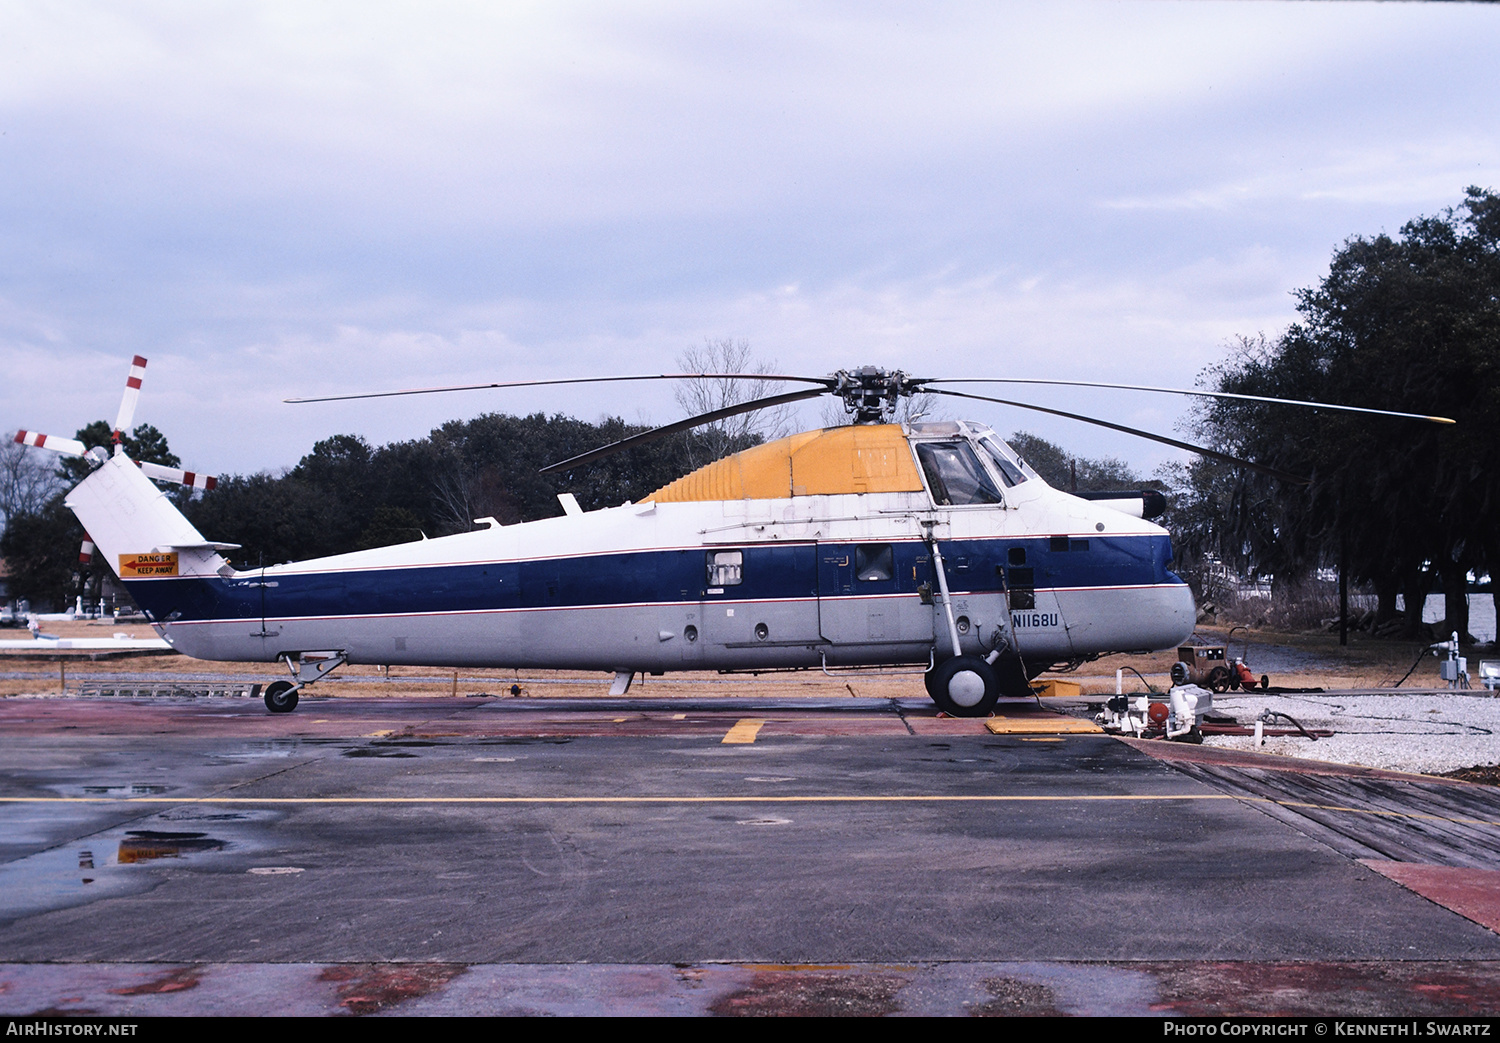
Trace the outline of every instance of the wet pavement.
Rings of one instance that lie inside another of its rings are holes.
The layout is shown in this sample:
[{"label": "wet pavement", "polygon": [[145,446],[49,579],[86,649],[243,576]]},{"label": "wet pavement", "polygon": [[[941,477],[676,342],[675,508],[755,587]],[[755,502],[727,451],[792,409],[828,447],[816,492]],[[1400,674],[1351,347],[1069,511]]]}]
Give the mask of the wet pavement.
[{"label": "wet pavement", "polygon": [[1499,861],[1500,793],[1489,787],[1085,734],[993,734],[980,722],[936,718],[926,700],[697,699],[539,700],[309,698],[295,714],[272,716],[251,700],[6,699],[0,715],[0,1011],[120,1014],[257,1013],[1182,1013],[1490,1013],[1500,1000]]}]

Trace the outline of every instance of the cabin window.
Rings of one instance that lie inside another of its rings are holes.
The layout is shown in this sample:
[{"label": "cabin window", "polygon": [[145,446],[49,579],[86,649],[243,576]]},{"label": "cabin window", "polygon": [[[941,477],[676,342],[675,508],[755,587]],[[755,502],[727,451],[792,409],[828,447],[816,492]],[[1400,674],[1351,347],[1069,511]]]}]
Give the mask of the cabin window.
[{"label": "cabin window", "polygon": [[952,506],[998,504],[1002,502],[1000,491],[989,474],[981,465],[971,446],[966,442],[927,442],[916,446],[935,503],[940,506]]},{"label": "cabin window", "polygon": [[711,588],[719,588],[741,584],[743,576],[743,554],[741,550],[707,552],[707,586]]},{"label": "cabin window", "polygon": [[857,545],[856,550],[856,578],[861,581],[883,581],[892,579],[894,575],[893,545]]},{"label": "cabin window", "polygon": [[1008,561],[1011,566],[1024,566],[1026,563],[1026,550],[1022,547],[1012,547],[1008,549]]}]

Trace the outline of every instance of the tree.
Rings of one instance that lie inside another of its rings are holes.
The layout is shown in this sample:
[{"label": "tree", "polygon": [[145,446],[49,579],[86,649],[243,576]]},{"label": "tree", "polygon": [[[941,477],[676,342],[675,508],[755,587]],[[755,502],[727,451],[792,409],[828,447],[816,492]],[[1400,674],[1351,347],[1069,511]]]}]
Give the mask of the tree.
[{"label": "tree", "polygon": [[[140,424],[130,432],[122,432],[121,443],[126,454],[134,461],[154,463],[169,467],[181,467],[180,460],[169,448],[165,435],[152,425]],[[103,447],[113,449],[113,428],[107,421],[100,420],[92,423],[77,431],[75,437],[87,447]],[[60,461],[60,469],[72,485],[88,476],[92,469],[88,461],[64,456]]]},{"label": "tree", "polygon": [[60,490],[62,482],[56,470],[43,457],[45,453],[33,452],[24,445],[7,440],[0,447],[0,526],[7,524],[14,518],[39,512]]},{"label": "tree", "polygon": [[[684,372],[725,375],[680,381],[674,392],[677,402],[691,417],[785,392],[791,388],[779,382],[760,379],[732,379],[728,374],[771,374],[775,372],[776,362],[756,362],[748,340],[705,339],[703,346],[689,348],[676,360]],[[741,414],[697,428],[698,438],[689,444],[689,458],[694,468],[767,440],[786,435],[792,413],[789,406],[783,405]]]},{"label": "tree", "polygon": [[561,416],[488,414],[466,421],[452,421],[433,431],[428,438],[373,448],[359,436],[342,435],[322,440],[285,475],[223,476],[217,488],[183,507],[188,516],[206,537],[242,544],[233,561],[248,568],[472,530],[476,518],[490,517],[508,525],[561,514],[557,493],[572,492],[586,511],[640,498],[691,469],[690,455],[703,459],[708,451],[693,431],[559,474],[541,475],[541,467],[645,430],[614,417],[595,424]]},{"label": "tree", "polygon": [[9,571],[9,591],[12,598],[29,600],[39,611],[43,605],[57,606],[70,603],[80,590],[79,552],[84,530],[64,504],[61,496],[56,496],[39,510],[10,517],[0,540],[0,553]]},{"label": "tree", "polygon": [[1093,459],[1075,456],[1055,444],[1026,432],[1016,432],[1006,441],[1049,485],[1064,491],[1096,491],[1125,490],[1157,486],[1158,482],[1144,481],[1122,461],[1114,458]]},{"label": "tree", "polygon": [[1287,488],[1256,474],[1228,478],[1238,490],[1219,522],[1217,550],[1265,572],[1291,577],[1321,565],[1344,563],[1349,576],[1375,585],[1382,619],[1394,614],[1397,592],[1405,595],[1409,623],[1419,621],[1422,599],[1434,577],[1443,585],[1448,612],[1444,629],[1467,630],[1466,580],[1471,570],[1493,572],[1500,563],[1500,444],[1493,436],[1500,419],[1500,196],[1472,187],[1460,207],[1406,223],[1397,237],[1350,238],[1336,254],[1321,285],[1297,293],[1301,320],[1275,340],[1242,341],[1231,359],[1208,373],[1206,383],[1225,391],[1330,402],[1453,417],[1454,427],[1334,412],[1288,414],[1289,407],[1217,401],[1200,413],[1198,434],[1226,451],[1312,478],[1307,489]]}]

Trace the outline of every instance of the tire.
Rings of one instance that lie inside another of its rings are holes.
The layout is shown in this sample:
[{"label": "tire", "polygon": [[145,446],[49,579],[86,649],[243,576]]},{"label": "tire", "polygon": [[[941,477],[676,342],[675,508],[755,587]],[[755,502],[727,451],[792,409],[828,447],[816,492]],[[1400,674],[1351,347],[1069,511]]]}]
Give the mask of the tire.
[{"label": "tire", "polygon": [[298,704],[298,693],[295,685],[288,681],[283,680],[272,683],[265,688],[264,700],[268,711],[272,713],[289,713],[295,710]]},{"label": "tire", "polygon": [[1215,693],[1222,694],[1228,691],[1231,686],[1231,675],[1228,669],[1223,667],[1215,667],[1209,673],[1203,685]]},{"label": "tire", "polygon": [[928,690],[939,709],[953,717],[984,717],[990,714],[999,696],[999,687],[994,670],[980,657],[961,655],[938,664],[926,677]]}]

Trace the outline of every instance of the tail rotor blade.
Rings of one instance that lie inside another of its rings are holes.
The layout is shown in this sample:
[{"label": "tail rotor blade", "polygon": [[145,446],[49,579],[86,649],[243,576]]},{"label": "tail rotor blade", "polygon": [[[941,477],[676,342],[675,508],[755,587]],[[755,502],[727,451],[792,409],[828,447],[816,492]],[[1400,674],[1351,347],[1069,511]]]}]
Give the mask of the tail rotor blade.
[{"label": "tail rotor blade", "polygon": [[50,450],[66,456],[84,456],[88,450],[79,440],[50,436],[40,433],[21,430],[16,433],[14,441],[23,445]]},{"label": "tail rotor blade", "polygon": [[122,433],[128,430],[137,404],[147,361],[143,356],[135,355],[132,360],[121,405],[113,429],[115,443],[119,444]]},{"label": "tail rotor blade", "polygon": [[200,490],[213,490],[217,484],[217,477],[146,462],[138,462],[137,465],[146,476],[153,479],[172,482]]}]

